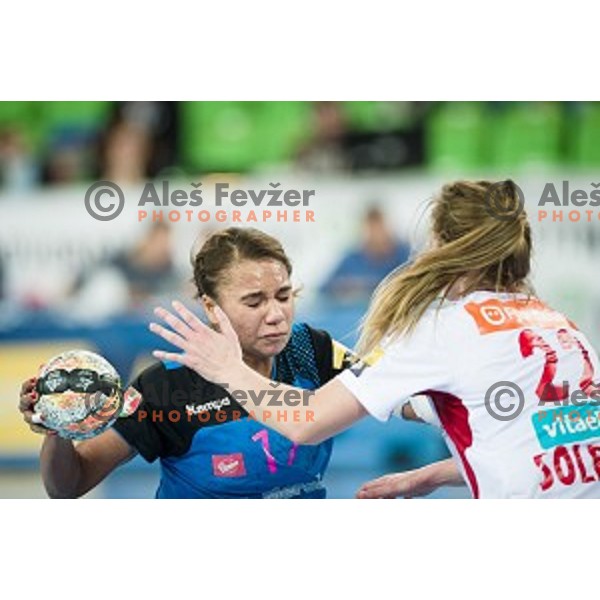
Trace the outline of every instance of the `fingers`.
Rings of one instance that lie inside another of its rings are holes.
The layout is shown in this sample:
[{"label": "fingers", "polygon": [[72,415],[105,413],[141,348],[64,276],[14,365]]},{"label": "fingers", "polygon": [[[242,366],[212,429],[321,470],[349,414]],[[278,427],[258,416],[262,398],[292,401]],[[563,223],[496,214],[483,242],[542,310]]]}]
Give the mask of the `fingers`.
[{"label": "fingers", "polygon": [[23,383],[20,396],[18,405],[19,411],[23,413],[31,410],[33,406],[38,399],[38,395],[35,389],[35,384],[38,378],[32,378]]},{"label": "fingers", "polygon": [[31,411],[37,399],[33,396],[21,396],[18,404],[18,408],[20,412],[24,414],[26,412]]},{"label": "fingers", "polygon": [[48,428],[44,426],[40,414],[35,413],[31,410],[23,411],[23,416],[24,420],[29,426],[31,430],[35,433],[44,435],[48,435],[52,436],[57,435],[57,432]]},{"label": "fingers", "polygon": [[391,486],[379,485],[375,486],[365,485],[357,491],[356,497],[360,499],[393,499],[397,497],[397,495],[394,490],[389,487]]},{"label": "fingers", "polygon": [[414,494],[414,487],[411,483],[411,478],[409,474],[399,473],[400,474],[387,475],[370,481],[364,484],[357,493],[357,498],[386,498],[390,499]]},{"label": "fingers", "polygon": [[215,315],[217,318],[219,325],[221,331],[226,338],[237,343],[238,341],[238,337],[228,317],[225,313],[219,306],[215,306]]},{"label": "fingers", "polygon": [[33,411],[34,406],[39,398],[36,389],[37,377],[32,377],[22,383],[18,407],[23,416],[24,421],[28,424],[30,428],[34,433],[52,436],[57,435],[57,432],[44,426],[41,420],[41,416]]},{"label": "fingers", "polygon": [[37,377],[33,377],[28,379],[24,382],[23,383],[21,387],[21,396],[29,394],[35,390],[35,388],[37,381]]},{"label": "fingers", "polygon": [[372,490],[386,485],[390,478],[390,475],[386,475],[366,482],[361,486],[360,490]]},{"label": "fingers", "polygon": [[175,301],[171,304],[177,312],[180,318],[165,309],[160,307],[155,308],[154,313],[171,326],[174,331],[167,329],[156,323],[150,323],[149,329],[167,341],[187,352],[191,350],[192,346],[190,342],[198,343],[198,334],[212,333],[209,328],[180,302]]},{"label": "fingers", "polygon": [[30,423],[30,428],[34,433],[51,436],[56,436],[57,432],[53,430],[51,430],[41,425],[31,424]]},{"label": "fingers", "polygon": [[173,361],[183,365],[191,368],[191,362],[188,356],[184,354],[180,354],[176,353],[160,351],[157,350],[152,352],[154,357],[160,360],[167,361]]},{"label": "fingers", "polygon": [[362,485],[358,491],[356,495],[357,498],[378,498],[380,494],[376,493],[379,488],[378,480],[372,480]]},{"label": "fingers", "polygon": [[168,360],[176,362],[189,368],[211,381],[224,381],[223,372],[236,366],[238,360],[242,362],[242,354],[237,335],[230,322],[221,309],[216,309],[216,315],[221,327],[221,332],[215,331],[206,325],[180,302],[174,301],[172,305],[177,314],[175,315],[162,308],[155,309],[155,313],[166,321],[175,330],[173,331],[154,323],[149,324],[149,329],[168,342],[183,350],[182,354],[160,350],[155,350],[152,355],[160,360]]},{"label": "fingers", "polygon": [[201,320],[184,306],[181,302],[177,301],[173,301],[172,306],[190,328],[197,332],[203,332],[209,329]]},{"label": "fingers", "polygon": [[194,333],[195,330],[191,329],[190,326],[185,323],[170,312],[162,307],[156,307],[153,312],[162,319],[175,331],[183,338],[189,339],[190,335]]},{"label": "fingers", "polygon": [[356,498],[361,499],[394,499],[397,497],[395,494],[387,493],[383,491],[372,490],[364,490],[360,489],[356,494]]},{"label": "fingers", "polygon": [[149,324],[149,329],[154,333],[158,335],[170,343],[180,348],[185,351],[188,351],[190,348],[188,341],[182,337],[178,334],[165,328],[158,324],[153,322]]}]

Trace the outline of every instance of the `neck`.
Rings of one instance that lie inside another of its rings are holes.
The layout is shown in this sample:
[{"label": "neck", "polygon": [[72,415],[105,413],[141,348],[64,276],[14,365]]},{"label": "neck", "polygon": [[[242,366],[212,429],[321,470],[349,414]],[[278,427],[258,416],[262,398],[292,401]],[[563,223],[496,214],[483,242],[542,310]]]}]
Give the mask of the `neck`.
[{"label": "neck", "polygon": [[[447,294],[447,298],[452,301],[459,299],[466,294],[467,282],[466,278],[461,278],[454,283],[449,289]],[[503,293],[511,291],[503,288],[496,290],[492,285],[481,283],[474,291],[485,291]],[[513,291],[522,291],[519,288]]]},{"label": "neck", "polygon": [[265,377],[270,378],[273,364],[273,357],[258,357],[251,355],[243,354],[243,359],[244,363],[257,372]]}]

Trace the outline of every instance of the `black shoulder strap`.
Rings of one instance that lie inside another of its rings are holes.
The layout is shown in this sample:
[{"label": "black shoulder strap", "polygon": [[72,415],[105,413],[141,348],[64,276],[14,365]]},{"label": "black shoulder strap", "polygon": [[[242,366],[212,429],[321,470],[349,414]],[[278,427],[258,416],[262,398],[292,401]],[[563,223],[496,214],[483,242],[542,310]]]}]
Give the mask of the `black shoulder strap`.
[{"label": "black shoulder strap", "polygon": [[333,365],[333,349],[331,336],[325,331],[307,326],[311,337],[315,353],[316,363],[321,385],[323,385],[332,379],[336,374]]}]

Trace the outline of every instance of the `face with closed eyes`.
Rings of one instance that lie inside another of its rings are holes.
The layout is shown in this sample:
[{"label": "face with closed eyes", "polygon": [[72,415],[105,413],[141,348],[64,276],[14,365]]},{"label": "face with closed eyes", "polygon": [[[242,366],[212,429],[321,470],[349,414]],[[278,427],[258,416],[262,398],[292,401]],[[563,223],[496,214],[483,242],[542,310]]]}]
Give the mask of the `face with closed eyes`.
[{"label": "face with closed eyes", "polygon": [[281,352],[289,341],[294,315],[294,295],[289,275],[284,264],[276,260],[269,259],[256,261],[243,259],[227,270],[217,289],[217,298],[213,299],[206,297],[202,298],[210,321],[215,322],[213,310],[216,302],[227,315],[238,336],[244,355],[260,359],[272,358]]}]

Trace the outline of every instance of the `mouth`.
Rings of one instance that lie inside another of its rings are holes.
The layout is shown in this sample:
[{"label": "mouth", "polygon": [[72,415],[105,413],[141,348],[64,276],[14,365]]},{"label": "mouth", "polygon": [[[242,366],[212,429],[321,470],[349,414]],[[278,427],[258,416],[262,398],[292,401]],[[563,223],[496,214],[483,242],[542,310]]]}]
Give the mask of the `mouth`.
[{"label": "mouth", "polygon": [[268,334],[261,337],[264,339],[270,341],[280,341],[287,338],[289,333],[285,332],[287,333]]}]

